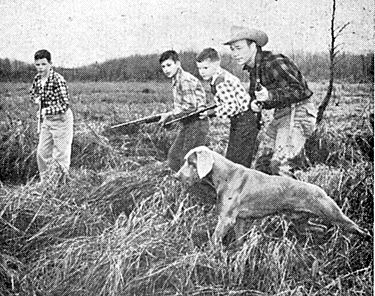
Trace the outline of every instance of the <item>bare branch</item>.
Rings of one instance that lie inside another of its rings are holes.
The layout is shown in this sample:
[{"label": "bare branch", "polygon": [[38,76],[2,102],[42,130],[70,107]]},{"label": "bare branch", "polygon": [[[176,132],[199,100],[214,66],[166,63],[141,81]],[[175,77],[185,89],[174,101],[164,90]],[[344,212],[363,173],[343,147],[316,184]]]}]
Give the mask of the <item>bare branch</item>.
[{"label": "bare branch", "polygon": [[342,32],[350,23],[351,22],[348,22],[342,26],[338,31],[336,35],[337,38]]}]

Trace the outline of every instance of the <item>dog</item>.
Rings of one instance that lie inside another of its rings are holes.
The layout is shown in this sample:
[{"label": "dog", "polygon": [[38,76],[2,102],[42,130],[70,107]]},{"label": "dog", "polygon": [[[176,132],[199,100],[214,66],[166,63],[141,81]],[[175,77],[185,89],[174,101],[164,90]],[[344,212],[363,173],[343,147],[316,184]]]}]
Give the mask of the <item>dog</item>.
[{"label": "dog", "polygon": [[343,213],[334,200],[326,194],[324,190],[317,186],[309,183],[286,177],[270,175],[235,163],[204,146],[200,146],[189,151],[185,157],[183,167],[173,176],[182,182],[192,184],[209,176],[217,193],[217,200],[218,222],[212,238],[215,244],[221,241],[233,224],[236,236],[236,244],[243,245],[243,230],[245,223],[245,219],[257,219],[272,215],[284,213],[289,214],[306,213],[310,216],[317,216],[330,223],[338,225],[349,231],[362,235],[369,235]]}]

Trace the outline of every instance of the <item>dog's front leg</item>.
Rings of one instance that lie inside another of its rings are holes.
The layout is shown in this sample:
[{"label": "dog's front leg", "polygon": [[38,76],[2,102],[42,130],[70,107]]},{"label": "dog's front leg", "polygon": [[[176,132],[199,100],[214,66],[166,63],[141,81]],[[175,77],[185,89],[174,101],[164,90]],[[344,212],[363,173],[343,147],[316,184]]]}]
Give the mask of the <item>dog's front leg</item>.
[{"label": "dog's front leg", "polygon": [[235,220],[232,218],[219,216],[219,218],[218,223],[216,227],[212,238],[214,245],[215,245],[221,242],[222,239],[227,232],[231,225],[235,223]]},{"label": "dog's front leg", "polygon": [[236,245],[238,246],[242,246],[244,242],[244,235],[245,219],[241,218],[238,217],[235,224],[234,231],[235,229],[236,241]]}]

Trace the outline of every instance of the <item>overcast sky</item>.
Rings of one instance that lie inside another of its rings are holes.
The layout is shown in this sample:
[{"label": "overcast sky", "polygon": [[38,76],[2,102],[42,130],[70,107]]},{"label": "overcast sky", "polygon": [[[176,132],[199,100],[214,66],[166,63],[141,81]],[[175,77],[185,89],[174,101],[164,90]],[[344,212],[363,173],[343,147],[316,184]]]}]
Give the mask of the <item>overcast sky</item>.
[{"label": "overcast sky", "polygon": [[[242,25],[259,28],[268,33],[270,42],[264,48],[276,52],[289,52],[293,50],[302,50],[311,52],[328,50],[332,0],[133,0],[46,0],[0,0],[0,58],[10,58],[32,63],[34,51],[45,48],[51,51],[54,65],[69,67],[79,66],[118,57],[124,57],[134,54],[161,53],[165,50],[173,48],[177,51],[191,49],[198,51],[206,47],[213,47],[224,53],[228,48],[221,44],[228,39],[231,25]],[[348,52],[362,53],[373,50],[373,0],[337,0],[337,26],[351,22],[337,42],[343,44],[341,50]]]}]

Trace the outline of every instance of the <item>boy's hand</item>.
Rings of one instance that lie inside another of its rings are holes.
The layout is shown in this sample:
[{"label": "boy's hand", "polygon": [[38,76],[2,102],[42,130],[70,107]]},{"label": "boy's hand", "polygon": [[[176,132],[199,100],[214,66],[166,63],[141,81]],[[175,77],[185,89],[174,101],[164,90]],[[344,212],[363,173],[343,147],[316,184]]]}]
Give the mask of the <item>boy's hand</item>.
[{"label": "boy's hand", "polygon": [[207,117],[208,117],[208,111],[204,111],[204,112],[199,113],[199,119],[203,120],[204,119]]},{"label": "boy's hand", "polygon": [[267,89],[263,86],[262,87],[259,91],[254,91],[256,97],[256,101],[264,102],[265,101],[269,100],[269,94]]},{"label": "boy's hand", "polygon": [[167,113],[163,113],[161,114],[161,118],[158,122],[158,124],[163,126],[166,122],[168,119],[172,114],[171,112],[165,112]]},{"label": "boy's hand", "polygon": [[37,114],[37,118],[39,118],[39,117],[43,119],[45,118],[46,114],[46,110],[44,109],[43,108],[40,112],[38,109]]},{"label": "boy's hand", "polygon": [[34,99],[34,103],[37,104],[39,104],[41,100],[40,97],[35,97]]}]

